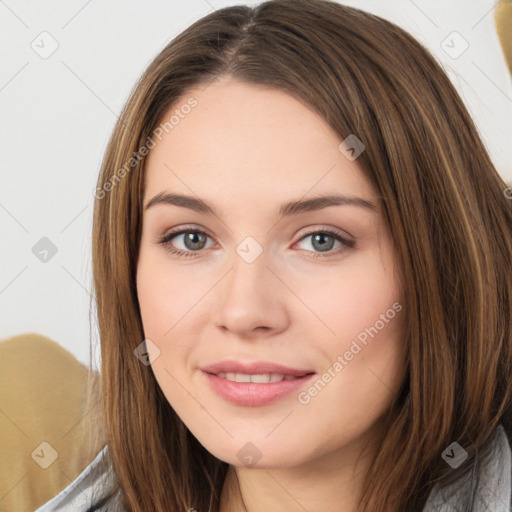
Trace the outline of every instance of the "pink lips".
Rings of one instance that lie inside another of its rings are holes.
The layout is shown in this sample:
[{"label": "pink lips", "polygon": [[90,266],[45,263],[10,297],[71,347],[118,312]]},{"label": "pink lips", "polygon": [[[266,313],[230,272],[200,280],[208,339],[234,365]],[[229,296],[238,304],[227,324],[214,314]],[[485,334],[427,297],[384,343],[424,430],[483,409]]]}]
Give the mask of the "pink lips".
[{"label": "pink lips", "polygon": [[[263,406],[302,388],[316,373],[312,371],[292,368],[269,362],[261,362],[245,364],[234,361],[223,361],[212,365],[206,366],[201,369],[213,391],[225,399],[237,405],[252,407]],[[245,382],[235,382],[216,375],[220,373],[239,373],[248,375],[269,374],[276,374],[295,377],[293,379],[267,383]]]},{"label": "pink lips", "polygon": [[258,362],[246,364],[231,360],[227,360],[207,366],[201,368],[204,372],[216,374],[223,372],[251,374],[261,374],[272,373],[300,377],[314,372],[311,370],[303,370],[292,368],[269,362]]}]

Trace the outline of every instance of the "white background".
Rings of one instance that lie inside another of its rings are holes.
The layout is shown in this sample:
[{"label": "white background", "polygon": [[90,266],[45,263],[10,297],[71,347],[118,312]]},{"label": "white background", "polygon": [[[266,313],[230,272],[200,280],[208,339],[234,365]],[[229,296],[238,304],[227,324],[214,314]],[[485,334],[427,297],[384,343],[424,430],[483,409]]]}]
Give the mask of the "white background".
[{"label": "white background", "polygon": [[[193,22],[215,9],[243,2],[189,0],[148,2],[119,0],[112,1],[90,0],[31,2],[0,0],[0,232],[2,236],[0,255],[0,339],[23,333],[35,332],[51,338],[72,352],[82,362],[88,365],[90,339],[97,337],[94,320],[90,330],[89,309],[91,284],[90,237],[94,189],[103,153],[115,121],[138,77],[164,45]],[[367,10],[397,23],[430,48],[447,70],[474,118],[498,170],[508,182],[512,180],[512,86],[494,28],[493,0],[462,1],[428,0],[355,0],[342,3]],[[443,50],[441,42],[456,30],[470,46],[455,60]],[[43,237],[48,237],[57,247],[56,255],[44,264],[35,257],[31,248]],[[58,43],[58,49],[45,60],[30,45],[41,44],[41,32],[48,32]]]}]

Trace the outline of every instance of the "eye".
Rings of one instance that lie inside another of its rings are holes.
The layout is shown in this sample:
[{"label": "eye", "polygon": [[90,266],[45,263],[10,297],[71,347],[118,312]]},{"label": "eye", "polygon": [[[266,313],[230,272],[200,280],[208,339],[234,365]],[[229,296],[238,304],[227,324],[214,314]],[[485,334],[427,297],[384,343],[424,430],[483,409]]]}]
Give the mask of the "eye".
[{"label": "eye", "polygon": [[[210,237],[203,231],[185,227],[167,234],[157,242],[164,246],[167,251],[178,256],[189,257],[195,257],[204,249],[211,247],[206,245],[207,241]],[[309,252],[313,252],[312,257],[326,257],[339,254],[348,248],[355,247],[355,241],[349,239],[337,231],[330,229],[312,231],[302,236],[298,243],[311,238],[310,246],[313,249],[305,249]],[[175,238],[183,248],[176,247],[174,240]],[[337,249],[333,251],[333,246],[337,241],[339,244]]]},{"label": "eye", "polygon": [[[205,232],[195,229],[181,228],[183,229],[169,233],[159,240],[159,243],[165,247],[170,253],[186,257],[194,257],[196,253],[206,248],[205,244],[208,238],[210,238]],[[184,245],[184,249],[176,248],[171,241],[176,239]]]},{"label": "eye", "polygon": [[[322,230],[312,231],[302,237],[298,243],[308,239],[312,240],[308,245],[313,248],[313,252],[312,257],[326,257],[340,254],[342,252],[348,248],[351,248],[355,246],[355,241],[349,239],[343,235],[341,233],[331,229],[326,229]],[[337,250],[331,250],[337,241],[339,244]]]}]

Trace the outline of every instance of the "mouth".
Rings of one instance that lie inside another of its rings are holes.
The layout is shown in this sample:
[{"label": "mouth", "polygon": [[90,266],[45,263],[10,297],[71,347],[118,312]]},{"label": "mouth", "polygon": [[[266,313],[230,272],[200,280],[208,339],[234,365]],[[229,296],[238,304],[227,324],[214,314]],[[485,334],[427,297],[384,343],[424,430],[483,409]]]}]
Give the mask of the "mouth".
[{"label": "mouth", "polygon": [[225,361],[211,366],[201,368],[203,374],[206,378],[211,389],[222,398],[237,405],[251,407],[262,406],[278,400],[294,392],[298,392],[317,373],[311,370],[304,370],[266,362],[262,363],[243,364],[233,361]]},{"label": "mouth", "polygon": [[266,361],[258,362],[244,363],[232,360],[226,360],[200,368],[202,371],[235,381],[237,375],[244,380],[236,380],[238,382],[250,382],[246,377],[255,378],[252,382],[256,382],[259,377],[268,375],[270,379],[275,378],[271,382],[298,377],[302,377],[307,374],[316,373],[312,370],[306,370]]},{"label": "mouth", "polygon": [[255,383],[267,383],[280,382],[284,380],[296,380],[302,378],[297,376],[291,375],[286,375],[275,373],[249,374],[228,372],[221,372],[215,375],[220,378],[229,380],[229,381],[241,383],[246,383],[250,382]]}]

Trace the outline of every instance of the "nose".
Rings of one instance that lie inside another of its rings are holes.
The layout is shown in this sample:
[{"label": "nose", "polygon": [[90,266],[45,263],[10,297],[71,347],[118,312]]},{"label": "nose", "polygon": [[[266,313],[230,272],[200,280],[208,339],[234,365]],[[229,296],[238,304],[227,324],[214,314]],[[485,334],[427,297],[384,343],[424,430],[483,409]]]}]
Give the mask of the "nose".
[{"label": "nose", "polygon": [[289,322],[289,314],[286,301],[290,299],[290,293],[281,280],[276,277],[276,271],[270,267],[270,263],[266,250],[250,263],[246,261],[236,253],[232,259],[232,267],[217,288],[215,300],[215,320],[217,327],[238,337],[271,336],[286,329]]}]

